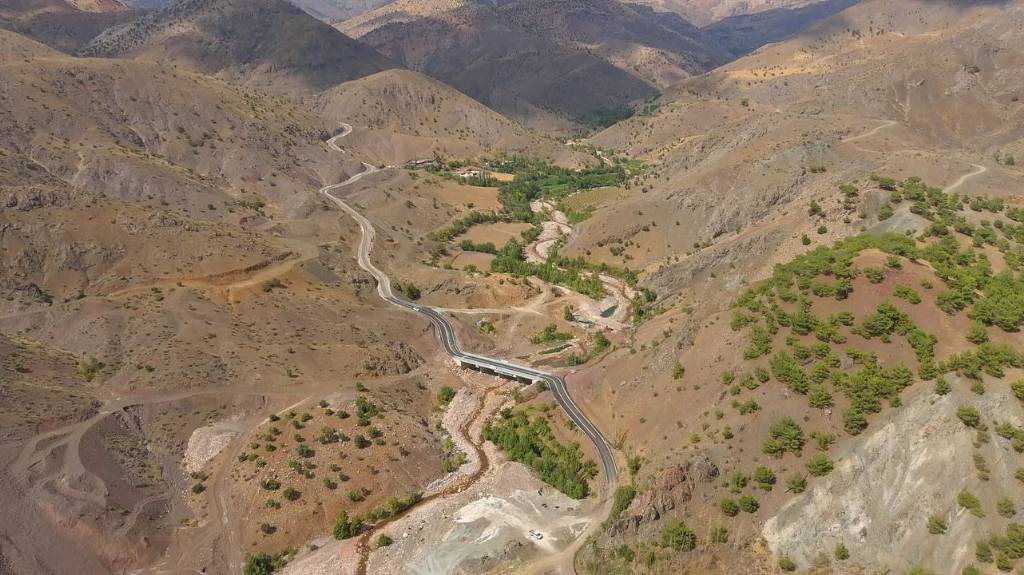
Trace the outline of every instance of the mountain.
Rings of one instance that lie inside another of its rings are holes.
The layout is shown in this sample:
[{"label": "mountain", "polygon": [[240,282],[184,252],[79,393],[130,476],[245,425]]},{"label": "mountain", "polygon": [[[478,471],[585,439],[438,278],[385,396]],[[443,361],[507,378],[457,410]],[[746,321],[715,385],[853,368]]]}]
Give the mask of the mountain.
[{"label": "mountain", "polygon": [[290,0],[295,4],[320,20],[331,23],[349,19],[389,3],[392,0]]},{"label": "mountain", "polygon": [[169,59],[205,74],[217,74],[233,80],[287,92],[302,93],[318,91],[392,67],[392,63],[372,49],[347,37],[283,0],[178,0],[157,11],[145,13],[134,21],[108,29],[80,52],[85,56],[125,57],[154,61]]},{"label": "mountain", "polygon": [[621,112],[633,104],[656,95],[659,87],[683,77],[708,70],[723,61],[724,55],[716,43],[679,17],[612,0],[594,2],[521,0],[491,4],[473,1],[443,2],[420,2],[396,1],[337,25],[340,29],[409,67],[435,77],[495,109],[513,117],[544,121],[555,115],[581,122]]},{"label": "mountain", "polygon": [[[835,572],[960,573],[1006,551],[1002,534],[1016,529],[1005,502],[1016,489],[1016,450],[1010,442],[1024,415],[1014,391],[1024,359],[1008,349],[1020,350],[1019,313],[999,323],[980,310],[990,304],[1009,310],[1019,306],[995,296],[1005,281],[1020,282],[1019,190],[1024,178],[1016,163],[1024,150],[1020,95],[1024,87],[1024,6],[1017,2],[874,0],[854,5],[782,42],[770,44],[704,75],[683,80],[651,106],[651,113],[630,118],[587,140],[610,156],[644,160],[649,168],[626,193],[594,212],[560,253],[645,271],[646,285],[658,293],[659,311],[635,333],[633,357],[606,358],[577,388],[606,412],[595,416],[612,436],[629,437],[639,463],[635,499],[580,561],[594,572],[613,572],[632,563],[621,545],[640,551],[679,532],[679,519],[702,544],[715,539],[730,553],[680,552],[660,564],[666,572],[745,572],[767,551],[766,571],[830,569]],[[874,369],[906,375],[892,399],[866,407],[857,396]],[[951,306],[958,279],[974,265],[984,279],[969,300]],[[791,427],[786,416],[802,428],[807,447],[782,455],[773,439]],[[968,364],[997,349],[1008,354],[1005,369],[974,371]],[[887,312],[903,323],[893,337],[873,335],[871,322]],[[1020,562],[1004,554],[1003,566]]]},{"label": "mountain", "polygon": [[348,123],[359,127],[351,137],[349,144],[374,157],[382,158],[391,163],[431,157],[435,155],[463,158],[500,152],[527,153],[541,157],[554,157],[565,149],[560,143],[535,135],[516,122],[507,118],[440,82],[413,71],[393,69],[339,85],[318,95],[315,111],[327,120]]},{"label": "mountain", "polygon": [[131,19],[132,15],[125,5],[113,0],[93,0],[74,3],[64,0],[11,0],[0,5],[0,29],[6,29],[37,40],[62,51],[75,52],[108,27]]},{"label": "mountain", "polygon": [[821,0],[635,0],[635,3],[649,6],[659,11],[677,13],[696,25],[704,27],[723,19],[735,16],[749,15],[771,10],[800,8],[810,6]]},{"label": "mountain", "polygon": [[743,14],[726,17],[705,27],[704,31],[732,54],[739,56],[749,53],[766,44],[786,39],[819,21],[838,13],[855,4],[861,0],[825,0],[796,7],[771,8],[748,14]]}]

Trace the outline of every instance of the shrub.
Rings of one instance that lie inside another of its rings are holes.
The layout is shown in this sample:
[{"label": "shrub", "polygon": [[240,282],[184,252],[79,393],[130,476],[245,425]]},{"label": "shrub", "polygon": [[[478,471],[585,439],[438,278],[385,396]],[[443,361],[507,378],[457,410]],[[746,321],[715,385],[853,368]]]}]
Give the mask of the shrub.
[{"label": "shrub", "polygon": [[949,382],[943,377],[940,377],[935,380],[934,390],[937,395],[946,395],[951,392],[952,388]]},{"label": "shrub", "polygon": [[454,398],[456,394],[455,390],[451,387],[446,385],[442,387],[438,393],[438,401],[443,404],[447,405]]},{"label": "shrub", "polygon": [[778,565],[780,569],[785,572],[792,572],[797,569],[797,565],[790,557],[786,556],[782,556],[779,560]]},{"label": "shrub", "polygon": [[351,521],[346,510],[342,510],[337,517],[333,530],[333,536],[339,540],[347,539],[358,535],[362,530],[363,526],[362,522],[358,518]]},{"label": "shrub", "polygon": [[673,368],[672,376],[674,380],[682,379],[685,373],[685,369],[683,365],[678,361],[676,361]]},{"label": "shrub", "polygon": [[253,555],[247,555],[243,568],[243,575],[271,575],[274,570],[273,558],[269,555],[265,553],[258,553]]},{"label": "shrub", "polygon": [[269,478],[264,480],[261,484],[261,486],[264,490],[273,491],[277,490],[281,487],[281,483],[276,479],[272,478]]},{"label": "shrub", "polygon": [[736,501],[730,498],[726,498],[721,500],[719,505],[722,512],[726,515],[730,517],[734,517],[739,514],[740,508]]},{"label": "shrub", "polygon": [[984,513],[982,510],[980,500],[970,492],[965,489],[960,492],[957,497],[957,504],[968,510],[977,517],[984,517]]},{"label": "shrub", "polygon": [[984,324],[979,321],[975,320],[970,325],[966,338],[972,343],[980,345],[989,341],[987,330]]},{"label": "shrub", "polygon": [[836,560],[841,561],[845,561],[850,557],[850,553],[844,543],[840,542],[835,546],[833,554]]},{"label": "shrub", "polygon": [[965,405],[959,407],[957,411],[957,416],[966,426],[973,428],[977,428],[981,422],[980,415],[976,408],[972,406]]},{"label": "shrub", "polygon": [[376,542],[376,547],[379,548],[390,546],[393,542],[391,538],[385,534],[381,533]]},{"label": "shrub", "polygon": [[745,512],[750,513],[755,513],[759,508],[759,504],[757,500],[753,496],[749,495],[744,495],[739,498],[738,504],[741,509]]},{"label": "shrub", "polygon": [[1005,518],[1012,518],[1016,513],[1016,508],[1012,499],[1008,498],[1003,498],[997,501],[997,511],[999,515]]},{"label": "shrub", "polygon": [[678,551],[692,551],[696,546],[696,535],[683,523],[676,519],[671,519],[661,532],[661,542],[662,546],[671,548]]},{"label": "shrub", "polygon": [[1014,394],[1019,400],[1024,401],[1024,379],[1015,381],[1011,385],[1011,389]]},{"label": "shrub", "polygon": [[613,499],[613,508],[611,514],[611,518],[616,518],[629,507],[636,495],[636,489],[631,485],[629,486],[620,486],[616,488]]},{"label": "shrub", "polygon": [[728,541],[729,532],[727,528],[723,526],[715,526],[710,530],[709,535],[709,539],[711,543],[727,543]]},{"label": "shrub", "polygon": [[763,446],[763,451],[768,454],[777,455],[781,455],[789,452],[795,455],[799,455],[805,442],[804,433],[797,423],[791,417],[786,417],[774,423],[769,429],[768,436],[764,441]]},{"label": "shrub", "polygon": [[812,476],[818,477],[828,475],[833,470],[834,466],[833,462],[824,455],[822,454],[816,454],[806,464],[808,471]]},{"label": "shrub", "polygon": [[777,380],[785,385],[795,392],[802,394],[806,393],[808,389],[807,377],[800,365],[794,358],[784,351],[775,354],[770,361],[770,366],[773,374]]},{"label": "shrub", "polygon": [[764,466],[759,466],[755,471],[753,475],[754,481],[758,483],[763,488],[769,491],[776,482],[776,476],[770,467]]},{"label": "shrub", "polygon": [[927,529],[930,534],[938,535],[945,534],[948,528],[948,525],[945,519],[939,515],[930,515],[927,520]]},{"label": "shrub", "polygon": [[797,474],[790,476],[787,480],[787,491],[798,494],[804,492],[806,488],[806,477],[802,475]]},{"label": "shrub", "polygon": [[293,488],[289,487],[282,492],[282,496],[289,501],[294,501],[298,500],[301,496],[301,492]]}]

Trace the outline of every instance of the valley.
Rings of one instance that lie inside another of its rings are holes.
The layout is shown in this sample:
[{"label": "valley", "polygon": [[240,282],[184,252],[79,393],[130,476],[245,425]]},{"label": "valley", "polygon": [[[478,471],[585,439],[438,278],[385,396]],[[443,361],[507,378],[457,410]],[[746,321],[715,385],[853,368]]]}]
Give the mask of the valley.
[{"label": "valley", "polygon": [[1022,197],[1024,4],[957,0],[687,1],[126,0],[17,0],[0,7],[0,476],[0,573],[299,575],[678,574],[865,573],[991,575],[1024,569],[1021,483],[1024,479],[1024,201]]}]

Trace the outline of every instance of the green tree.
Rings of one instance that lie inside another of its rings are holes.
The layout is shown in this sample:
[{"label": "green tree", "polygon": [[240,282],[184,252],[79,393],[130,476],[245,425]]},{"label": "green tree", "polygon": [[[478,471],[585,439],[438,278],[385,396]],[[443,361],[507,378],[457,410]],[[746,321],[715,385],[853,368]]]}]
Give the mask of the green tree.
[{"label": "green tree", "polygon": [[927,529],[930,534],[939,535],[945,534],[948,528],[948,524],[942,516],[932,514],[934,515],[929,516],[927,522]]},{"label": "green tree", "polygon": [[269,555],[265,553],[258,553],[253,555],[247,555],[243,568],[243,575],[271,575],[274,570],[273,558]]},{"label": "green tree", "polygon": [[810,475],[817,477],[823,476],[828,474],[834,469],[834,463],[823,454],[816,454],[808,460],[806,466]]},{"label": "green tree", "polygon": [[671,548],[678,551],[692,551],[696,546],[696,535],[683,523],[677,519],[671,519],[661,532],[661,542],[662,546]]},{"label": "green tree", "polygon": [[734,517],[739,514],[740,508],[736,501],[730,498],[725,498],[720,501],[720,508],[723,513],[727,516]]},{"label": "green tree", "polygon": [[970,325],[966,338],[971,342],[979,345],[990,340],[985,326],[982,322],[975,320]]},{"label": "green tree", "polygon": [[807,482],[805,476],[797,474],[790,476],[787,480],[787,491],[799,494],[805,491]]},{"label": "green tree", "polygon": [[337,517],[333,530],[333,536],[339,540],[347,539],[356,536],[361,532],[363,527],[362,523],[359,519],[351,520],[346,510],[342,510]]},{"label": "green tree", "polygon": [[771,468],[767,466],[758,466],[753,475],[754,481],[760,485],[763,489],[770,490],[776,482],[776,478],[775,474]]},{"label": "green tree", "polygon": [[980,415],[977,409],[972,406],[965,405],[959,407],[957,411],[957,416],[966,426],[973,428],[977,428],[981,422]]},{"label": "green tree", "polygon": [[982,510],[980,500],[972,493],[964,489],[957,495],[957,503],[962,507],[969,510],[974,515],[978,517],[984,517],[984,513]]},{"label": "green tree", "polygon": [[805,443],[804,433],[798,424],[790,417],[784,417],[771,425],[768,432],[768,436],[763,443],[763,451],[768,454],[779,455],[789,452],[799,456]]},{"label": "green tree", "polygon": [[442,387],[438,393],[438,401],[446,406],[455,397],[456,393],[454,389],[450,386],[447,385]]}]

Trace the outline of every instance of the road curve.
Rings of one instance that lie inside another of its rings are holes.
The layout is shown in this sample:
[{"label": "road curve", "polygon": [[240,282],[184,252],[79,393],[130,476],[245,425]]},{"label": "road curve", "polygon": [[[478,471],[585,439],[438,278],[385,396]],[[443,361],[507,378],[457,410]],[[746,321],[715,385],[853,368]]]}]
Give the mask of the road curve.
[{"label": "road curve", "polygon": [[[415,303],[396,296],[393,292],[389,277],[372,263],[370,257],[376,230],[367,218],[331,192],[352,184],[367,176],[382,170],[364,162],[364,170],[344,181],[321,188],[320,193],[333,202],[357,222],[361,230],[361,237],[357,253],[357,264],[376,279],[378,296],[393,305],[418,313],[426,318],[434,325],[440,342],[445,352],[456,360],[471,359],[475,363],[515,372],[527,378],[545,382],[559,405],[567,415],[596,447],[607,484],[614,485],[617,480],[617,464],[610,444],[600,431],[579,408],[570,396],[563,378],[558,375],[511,363],[503,360],[466,352],[460,348],[455,331],[450,322],[441,312],[431,307]],[[345,124],[343,132],[327,141],[328,147],[333,150],[342,150],[335,142],[351,133],[351,127]]]}]

